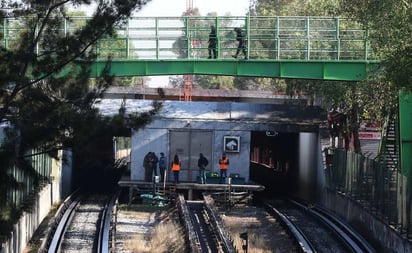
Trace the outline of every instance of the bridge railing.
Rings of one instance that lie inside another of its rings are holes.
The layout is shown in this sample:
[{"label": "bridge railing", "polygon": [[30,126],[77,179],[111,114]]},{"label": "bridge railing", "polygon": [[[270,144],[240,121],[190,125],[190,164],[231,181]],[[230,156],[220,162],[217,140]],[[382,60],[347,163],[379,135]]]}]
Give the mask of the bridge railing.
[{"label": "bridge railing", "polygon": [[[236,52],[237,44],[234,28],[239,27],[244,30],[247,38],[247,51],[250,59],[285,60],[289,59],[300,60],[372,60],[376,59],[371,48],[367,32],[360,24],[352,20],[328,17],[259,17],[255,16],[239,17],[199,17],[187,16],[183,17],[132,17],[123,25],[118,25],[116,37],[101,38],[95,46],[99,58],[104,59],[109,55],[116,59],[193,59],[208,58],[208,36],[212,25],[216,27],[218,40],[217,47],[219,59],[232,59],[232,55]],[[4,19],[1,26],[0,36],[0,45],[4,47],[11,47],[18,37],[18,34],[26,28],[16,19]],[[70,34],[85,23],[88,17],[70,17],[62,22],[61,33]],[[39,47],[37,50],[42,51]]]}]

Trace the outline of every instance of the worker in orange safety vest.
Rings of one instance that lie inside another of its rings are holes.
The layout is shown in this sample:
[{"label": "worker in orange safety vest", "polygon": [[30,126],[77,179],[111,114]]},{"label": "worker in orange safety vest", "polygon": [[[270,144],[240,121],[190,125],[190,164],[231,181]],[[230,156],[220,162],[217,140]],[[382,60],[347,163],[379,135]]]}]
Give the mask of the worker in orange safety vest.
[{"label": "worker in orange safety vest", "polygon": [[179,159],[178,155],[176,154],[171,164],[171,169],[173,172],[174,178],[174,182],[175,184],[179,183],[179,174],[181,167],[181,161]]},{"label": "worker in orange safety vest", "polygon": [[225,153],[223,153],[221,158],[220,158],[218,162],[219,162],[220,172],[220,183],[226,182],[225,181],[226,176],[227,178],[227,172],[229,165],[229,158],[227,158]]}]

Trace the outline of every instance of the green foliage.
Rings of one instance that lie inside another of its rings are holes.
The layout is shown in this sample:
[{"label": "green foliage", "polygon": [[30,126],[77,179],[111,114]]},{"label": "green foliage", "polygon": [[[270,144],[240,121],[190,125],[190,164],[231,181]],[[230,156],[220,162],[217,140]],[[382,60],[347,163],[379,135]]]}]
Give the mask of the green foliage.
[{"label": "green foliage", "polygon": [[341,9],[343,13],[356,19],[360,20],[364,27],[370,30],[370,37],[374,39],[375,50],[382,62],[384,74],[383,77],[383,83],[392,86],[396,89],[405,88],[408,90],[412,90],[412,78],[410,73],[412,72],[412,36],[412,2],[404,0],[399,1],[391,0],[359,0],[355,1],[347,0],[341,0]]},{"label": "green foliage", "polygon": [[316,0],[312,1],[292,0],[256,0],[253,9],[254,14],[265,16],[335,16],[337,12],[339,1],[331,0]]},{"label": "green foliage", "polygon": [[365,118],[372,118],[382,122],[384,116],[391,112],[396,110],[398,93],[399,89],[412,90],[412,52],[412,22],[412,5],[409,1],[379,0],[356,0],[358,1],[340,0],[341,13],[352,18],[360,21],[364,28],[369,29],[369,36],[373,41],[374,50],[381,61],[381,66],[380,73],[374,73],[374,78],[370,81],[364,84],[360,92],[361,96],[359,100],[371,102],[361,104],[362,114]]},{"label": "green foliage", "polygon": [[[344,16],[349,17],[360,22],[358,27],[353,27],[354,23],[348,24],[340,24],[343,28],[352,27],[357,29],[366,28],[369,32],[368,37],[373,40],[374,50],[377,57],[382,60],[381,69],[371,71],[369,80],[358,83],[306,80],[286,80],[288,95],[296,91],[301,91],[306,95],[311,97],[311,103],[321,104],[327,109],[338,108],[349,116],[349,130],[356,131],[360,121],[367,121],[382,125],[387,115],[396,108],[398,91],[400,87],[412,88],[412,78],[410,74],[412,70],[412,38],[409,34],[412,34],[412,5],[406,1],[384,0],[324,0],[308,1],[256,0],[254,7],[254,14],[266,16],[272,15],[281,16]],[[352,40],[350,44],[341,43],[341,47],[354,47]],[[359,48],[363,46],[358,44]]]},{"label": "green foliage", "polygon": [[[0,95],[0,123],[7,122],[11,126],[0,149],[0,243],[6,239],[13,226],[23,212],[31,209],[37,193],[48,179],[37,173],[31,162],[33,155],[32,150],[41,147],[39,152],[55,156],[62,147],[72,147],[76,150],[87,144],[91,137],[102,133],[102,129],[115,132],[126,127],[125,125],[115,127],[115,121],[101,118],[92,106],[95,101],[107,87],[113,83],[114,79],[107,75],[93,82],[93,89],[90,88],[89,75],[90,65],[96,58],[96,43],[100,38],[115,38],[115,27],[122,24],[136,7],[141,3],[137,0],[117,0],[105,2],[95,2],[97,7],[92,17],[80,20],[73,15],[83,13],[69,13],[65,7],[68,2],[74,5],[88,5],[94,2],[82,0],[59,2],[47,1],[1,1],[0,6]],[[18,192],[23,189],[30,189],[17,206],[9,196],[10,191]],[[133,118],[138,124],[132,125],[141,126],[150,119],[145,115],[140,121]],[[19,179],[11,172],[13,168],[25,177]],[[70,67],[74,61],[78,62],[78,68]],[[159,108],[157,107],[151,112],[150,117]],[[114,57],[107,55],[100,55],[104,57]]]},{"label": "green foliage", "polygon": [[286,13],[286,8],[290,3],[295,1],[285,0],[257,0],[254,5],[253,7],[255,14],[263,16],[274,16],[289,15],[287,14]]},{"label": "green foliage", "polygon": [[[112,81],[112,85],[114,86],[131,87],[135,87],[137,86],[141,87],[142,86],[146,86],[146,84],[149,79],[148,77],[144,76],[125,76],[123,77],[113,77]],[[96,84],[97,83],[96,79],[92,78],[89,81],[89,87],[93,88],[96,87],[97,87]]]},{"label": "green foliage", "polygon": [[221,76],[201,75],[197,75],[195,79],[195,84],[203,88],[210,89],[215,89],[230,90],[235,89],[234,82],[234,77],[230,76]]},{"label": "green foliage", "polygon": [[116,139],[116,143],[117,147],[119,150],[122,149],[130,149],[131,147],[131,141],[130,137],[117,137]]}]

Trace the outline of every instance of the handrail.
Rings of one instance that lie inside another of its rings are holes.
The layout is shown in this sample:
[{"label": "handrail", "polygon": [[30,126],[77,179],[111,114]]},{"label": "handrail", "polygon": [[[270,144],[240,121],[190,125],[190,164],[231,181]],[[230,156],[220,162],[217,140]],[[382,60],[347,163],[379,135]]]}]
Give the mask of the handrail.
[{"label": "handrail", "polygon": [[[231,17],[225,16],[214,17],[194,16],[184,16],[180,17],[130,17],[124,24],[116,26],[117,36],[101,38],[95,46],[99,59],[105,59],[109,55],[114,59],[188,59],[207,58],[208,36],[211,24],[215,26],[218,34],[218,54],[220,59],[230,59],[237,47],[234,31],[234,27],[241,27],[246,33],[249,59],[296,60],[308,61],[315,60],[377,60],[371,48],[367,31],[363,29],[360,24],[353,20],[336,17],[325,17],[249,16],[244,17],[240,16]],[[11,48],[19,33],[27,29],[19,19],[7,18],[0,22],[0,47]],[[91,17],[70,17],[65,19],[59,32],[63,34],[71,34],[85,23]]]}]

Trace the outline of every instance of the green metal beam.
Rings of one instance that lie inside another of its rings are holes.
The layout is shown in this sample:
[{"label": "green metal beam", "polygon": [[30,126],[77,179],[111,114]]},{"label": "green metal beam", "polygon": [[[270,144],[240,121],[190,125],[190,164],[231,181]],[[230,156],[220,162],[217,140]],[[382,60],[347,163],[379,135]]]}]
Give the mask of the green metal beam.
[{"label": "green metal beam", "polygon": [[406,176],[411,176],[412,170],[412,114],[411,110],[412,106],[412,93],[403,91],[400,91],[399,98],[399,124],[400,150],[401,172]]},{"label": "green metal beam", "polygon": [[[269,60],[265,59],[253,60],[218,60],[196,59],[175,59],[155,60],[132,59],[128,60],[112,60],[110,68],[110,74],[116,76],[145,76],[168,75],[184,75],[188,74],[199,75],[216,75],[239,76],[269,77],[274,78],[294,78],[309,79],[332,80],[359,81],[367,79],[368,70],[373,67],[377,66],[377,61],[324,61],[284,60]],[[96,77],[101,76],[102,71],[107,63],[106,61],[98,61],[93,64],[91,77]]]}]

